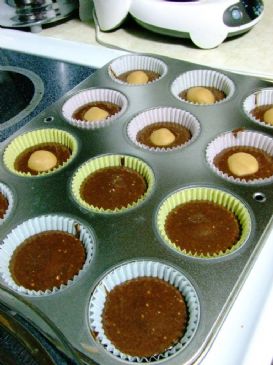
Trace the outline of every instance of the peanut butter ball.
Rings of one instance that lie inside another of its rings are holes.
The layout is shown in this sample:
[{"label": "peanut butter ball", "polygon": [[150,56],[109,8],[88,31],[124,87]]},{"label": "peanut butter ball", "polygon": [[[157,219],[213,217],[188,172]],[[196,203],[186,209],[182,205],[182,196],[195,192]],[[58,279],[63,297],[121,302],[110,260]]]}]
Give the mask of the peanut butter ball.
[{"label": "peanut butter ball", "polygon": [[212,92],[208,89],[204,87],[191,87],[187,92],[187,100],[194,103],[203,104],[211,104],[215,103],[215,98]]},{"label": "peanut butter ball", "polygon": [[169,129],[165,128],[159,128],[151,133],[150,138],[151,141],[154,145],[159,146],[166,146],[171,144],[175,140],[175,136]]},{"label": "peanut butter ball", "polygon": [[273,125],[273,107],[269,109],[264,113],[263,117],[264,121],[264,122],[268,124]]},{"label": "peanut butter ball", "polygon": [[250,175],[256,173],[259,169],[259,165],[257,159],[252,155],[248,153],[242,152],[239,152],[232,154],[228,159],[227,163],[230,170],[233,174],[240,177],[243,176]]},{"label": "peanut butter ball", "polygon": [[109,115],[109,113],[105,110],[95,106],[93,107],[92,107],[85,112],[84,116],[83,116],[86,121],[90,121],[91,122],[93,121],[97,121],[106,119]]},{"label": "peanut butter ball", "polygon": [[148,83],[149,79],[147,75],[144,71],[138,70],[136,71],[132,71],[127,77],[127,82],[131,84],[144,84]]},{"label": "peanut butter ball", "polygon": [[57,165],[57,157],[51,152],[44,150],[40,150],[33,152],[30,156],[28,162],[28,167],[34,171],[43,172],[47,171],[53,168]]}]

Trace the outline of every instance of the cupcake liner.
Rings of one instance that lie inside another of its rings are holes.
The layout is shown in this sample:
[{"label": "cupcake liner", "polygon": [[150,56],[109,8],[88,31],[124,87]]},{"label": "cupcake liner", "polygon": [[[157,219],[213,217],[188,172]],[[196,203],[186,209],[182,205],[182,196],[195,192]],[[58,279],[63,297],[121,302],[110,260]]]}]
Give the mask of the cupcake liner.
[{"label": "cupcake liner", "polygon": [[[88,210],[93,212],[102,213],[113,213],[122,212],[129,209],[133,208],[141,203],[151,192],[153,188],[154,184],[154,175],[152,169],[145,163],[141,160],[135,157],[126,155],[121,155],[118,154],[114,155],[105,155],[94,158],[89,160],[79,167],[79,168],[75,173],[72,178],[71,188],[72,194],[76,202],[83,207]],[[146,181],[148,186],[146,192],[135,202],[125,207],[121,208],[117,208],[113,210],[100,208],[90,205],[81,198],[80,193],[80,189],[81,185],[86,178],[95,171],[106,167],[121,166],[121,161],[123,161],[123,166],[133,169],[144,177]]]},{"label": "cupcake liner", "polygon": [[234,177],[222,172],[214,165],[213,161],[216,155],[220,153],[224,149],[235,146],[246,146],[255,147],[264,151],[273,157],[273,138],[270,137],[264,134],[253,131],[247,130],[243,130],[235,133],[231,131],[232,132],[227,132],[219,136],[209,143],[206,150],[206,158],[209,165],[215,173],[224,179],[231,182],[250,185],[258,184],[263,183],[269,183],[273,181],[273,176],[266,178],[262,179],[262,178],[250,180],[245,180],[244,178]]},{"label": "cupcake liner", "polygon": [[[43,176],[48,175],[60,170],[68,164],[75,156],[77,152],[78,148],[77,142],[75,138],[70,134],[62,130],[49,128],[45,129],[34,130],[21,135],[15,138],[7,147],[4,152],[3,159],[4,163],[9,170],[13,173],[20,176],[28,177],[28,176],[32,177]],[[14,166],[15,161],[19,154],[28,148],[45,142],[53,142],[60,143],[67,147],[71,149],[72,152],[70,158],[64,163],[56,167],[49,171],[45,172],[39,172],[38,175],[31,175],[28,171],[28,173],[21,172],[16,170]]]},{"label": "cupcake liner", "polygon": [[[189,256],[197,258],[211,259],[225,256],[233,253],[243,246],[243,245],[247,240],[251,231],[251,218],[248,210],[242,202],[234,196],[224,191],[218,189],[206,187],[194,187],[192,188],[187,188],[179,190],[175,192],[165,199],[158,209],[156,220],[156,223],[159,234],[167,245],[183,255]],[[189,251],[183,250],[169,239],[165,231],[165,224],[168,214],[179,205],[185,203],[198,200],[210,201],[226,208],[236,216],[241,226],[241,235],[239,240],[231,249],[227,249],[225,252],[221,251],[212,255],[210,254],[201,254],[193,253]]]},{"label": "cupcake liner", "polygon": [[273,88],[265,88],[256,91],[244,99],[243,104],[243,108],[244,112],[249,119],[255,123],[271,129],[273,129],[273,125],[271,125],[267,123],[260,119],[258,119],[250,112],[256,107],[268,105],[273,105]]},{"label": "cupcake liner", "polygon": [[8,201],[8,206],[6,211],[4,214],[3,218],[0,218],[0,226],[9,216],[14,206],[14,201],[13,194],[9,187],[4,184],[0,182],[0,192]]},{"label": "cupcake liner", "polygon": [[[213,70],[193,70],[184,73],[177,77],[174,81],[171,86],[171,91],[174,96],[178,99],[191,104],[204,106],[213,105],[221,103],[230,99],[234,93],[235,87],[233,81],[223,74]],[[224,92],[226,96],[223,100],[218,101],[212,104],[196,104],[186,100],[182,99],[179,95],[182,91],[186,90],[192,87],[199,87],[197,86],[206,87],[213,87]]]},{"label": "cupcake liner", "polygon": [[[96,333],[96,339],[103,345],[106,350],[115,356],[123,360],[133,362],[154,362],[162,359],[166,359],[184,349],[189,343],[195,335],[199,323],[200,315],[200,306],[198,297],[194,288],[188,279],[180,272],[173,267],[160,262],[145,260],[141,260],[122,264],[106,274],[98,284],[95,289],[90,299],[88,315],[90,328],[93,333]],[[124,282],[139,277],[153,277],[161,279],[169,283],[178,289],[183,296],[187,306],[189,317],[185,333],[178,343],[163,353],[155,355],[150,358],[133,356],[120,352],[105,335],[102,323],[102,314],[107,295],[114,287]]]},{"label": "cupcake liner", "polygon": [[108,69],[108,73],[112,80],[120,84],[132,86],[142,86],[145,84],[130,84],[116,78],[120,75],[126,72],[135,70],[152,71],[157,73],[161,76],[159,78],[153,81],[148,82],[147,85],[157,81],[163,77],[167,72],[167,67],[165,63],[159,59],[152,57],[141,55],[128,55],[126,56],[122,56],[116,59],[109,65]]},{"label": "cupcake liner", "polygon": [[[8,286],[15,291],[24,295],[37,297],[57,293],[69,287],[79,279],[86,271],[92,259],[94,252],[94,238],[90,231],[79,222],[71,218],[54,215],[46,215],[44,216],[36,217],[28,220],[19,225],[10,232],[3,241],[3,243],[0,247],[0,273],[3,279]],[[75,235],[78,231],[78,227],[80,227],[80,234],[79,238],[85,247],[86,255],[86,259],[84,265],[77,275],[76,275],[64,285],[63,283],[60,287],[55,287],[50,290],[40,291],[30,290],[22,286],[17,285],[13,279],[9,267],[10,261],[14,251],[26,239],[36,234],[47,231],[55,230],[62,231]]]},{"label": "cupcake liner", "polygon": [[[115,90],[102,88],[96,88],[92,89],[83,90],[75,94],[71,97],[63,104],[62,109],[62,114],[68,123],[76,127],[87,129],[91,129],[91,130],[104,127],[108,125],[118,118],[126,110],[128,103],[127,98],[121,93]],[[121,107],[121,110],[117,113],[103,120],[93,121],[84,121],[73,118],[73,114],[76,110],[91,102],[109,102],[117,105]]]},{"label": "cupcake liner", "polygon": [[[200,132],[200,125],[197,119],[190,113],[181,109],[174,108],[170,107],[159,107],[157,108],[151,109],[143,112],[138,115],[129,122],[127,129],[127,133],[130,139],[139,147],[147,150],[154,151],[166,151],[175,150],[186,147],[191,143],[196,140]],[[138,132],[142,129],[148,125],[159,122],[164,122],[170,122],[179,124],[189,129],[192,135],[191,139],[185,143],[181,145],[174,147],[150,147],[137,141],[136,137]]]}]

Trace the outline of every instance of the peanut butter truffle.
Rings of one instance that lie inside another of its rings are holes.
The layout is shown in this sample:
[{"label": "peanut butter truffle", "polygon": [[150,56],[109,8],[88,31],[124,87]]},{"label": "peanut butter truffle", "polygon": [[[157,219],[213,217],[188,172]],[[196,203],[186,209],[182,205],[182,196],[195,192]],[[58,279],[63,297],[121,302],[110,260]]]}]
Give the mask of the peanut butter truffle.
[{"label": "peanut butter truffle", "polygon": [[74,112],[72,116],[74,119],[87,122],[101,121],[120,112],[121,108],[122,107],[114,103],[106,101],[95,101],[86,104],[80,107],[76,110]]},{"label": "peanut butter truffle", "polygon": [[147,75],[144,71],[139,70],[130,72],[127,78],[127,82],[131,84],[146,84],[149,80],[149,79]]},{"label": "peanut butter truffle", "polygon": [[269,124],[272,125],[273,125],[273,107],[271,108],[266,111],[265,112],[263,118],[264,118],[264,122]]},{"label": "peanut butter truffle", "polygon": [[204,87],[191,87],[187,92],[187,100],[193,102],[193,103],[204,104],[212,104],[215,102],[215,98],[212,92],[208,89]]},{"label": "peanut butter truffle", "polygon": [[106,110],[99,108],[95,106],[90,108],[84,113],[84,116],[83,116],[86,121],[94,121],[106,119],[109,115],[109,114]]},{"label": "peanut butter truffle", "polygon": [[228,166],[231,172],[239,177],[248,175],[253,174],[257,172],[259,168],[259,165],[257,160],[255,157],[248,153],[242,152],[237,152],[228,157]]},{"label": "peanut butter truffle", "polygon": [[175,138],[175,135],[167,128],[159,128],[151,133],[150,137],[151,141],[154,145],[161,146],[165,146],[169,145],[174,142]]},{"label": "peanut butter truffle", "polygon": [[57,159],[55,155],[52,152],[44,150],[38,150],[33,152],[30,156],[28,160],[28,167],[33,170],[39,172],[44,172],[49,170],[53,168],[57,165]]},{"label": "peanut butter truffle", "polygon": [[182,295],[174,286],[160,279],[151,277],[142,277],[127,281],[117,286],[107,294],[106,300],[102,317],[102,322],[106,337],[114,344],[114,346],[122,352],[131,356],[148,357],[162,353],[174,345],[182,338],[186,328],[188,317],[186,304]]}]

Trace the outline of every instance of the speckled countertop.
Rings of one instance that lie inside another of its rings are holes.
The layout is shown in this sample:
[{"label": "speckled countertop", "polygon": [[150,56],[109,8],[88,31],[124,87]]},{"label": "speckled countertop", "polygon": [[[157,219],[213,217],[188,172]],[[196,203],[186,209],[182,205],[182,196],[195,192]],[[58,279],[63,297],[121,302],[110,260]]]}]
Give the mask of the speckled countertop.
[{"label": "speckled countertop", "polygon": [[268,79],[273,81],[273,52],[272,45],[273,23],[272,19],[273,9],[273,0],[264,0],[265,11],[262,18],[249,32],[235,38],[230,38],[216,48],[207,50],[200,49],[194,46],[189,40],[173,38],[152,33],[140,27],[132,21],[127,21],[114,31],[108,32],[102,32],[97,29],[92,19],[90,7],[88,10],[81,8],[81,19],[87,19],[83,22],[78,19],[73,19],[61,24],[47,29],[43,29],[39,34],[42,36],[74,41],[81,43],[95,45],[102,44],[125,49],[130,51],[159,54],[212,67],[224,69],[235,72],[244,73]]}]

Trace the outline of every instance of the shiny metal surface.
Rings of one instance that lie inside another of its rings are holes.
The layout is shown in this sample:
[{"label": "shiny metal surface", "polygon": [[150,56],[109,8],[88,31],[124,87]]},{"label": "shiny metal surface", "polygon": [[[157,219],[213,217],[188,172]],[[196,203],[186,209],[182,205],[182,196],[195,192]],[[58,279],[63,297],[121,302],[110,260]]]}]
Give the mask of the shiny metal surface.
[{"label": "shiny metal surface", "polygon": [[[129,107],[120,118],[107,127],[92,131],[81,130],[73,127],[66,123],[61,114],[61,107],[71,92],[47,109],[1,145],[1,162],[4,149],[13,138],[20,133],[34,129],[48,127],[60,128],[70,132],[77,138],[79,145],[79,153],[71,164],[58,173],[44,178],[19,178],[13,175],[0,162],[0,172],[1,180],[13,189],[17,200],[16,208],[11,216],[1,228],[0,240],[4,238],[13,227],[29,218],[48,213],[56,213],[76,217],[95,232],[96,240],[96,254],[88,270],[78,283],[56,295],[51,295],[41,298],[23,298],[28,302],[37,307],[58,327],[87,364],[116,365],[124,363],[106,352],[91,335],[87,319],[88,302],[95,285],[106,272],[123,262],[130,261],[140,258],[151,258],[168,263],[181,270],[193,284],[199,297],[201,308],[201,317],[199,326],[193,339],[183,351],[163,362],[170,365],[195,363],[211,344],[262,248],[269,226],[272,222],[273,192],[272,185],[244,186],[223,181],[210,170],[205,159],[205,150],[208,143],[220,133],[242,127],[258,131],[272,136],[272,131],[255,125],[244,116],[241,105],[242,101],[251,91],[260,87],[273,86],[268,82],[251,77],[223,72],[234,81],[236,88],[235,94],[229,101],[218,105],[202,107],[181,102],[172,96],[169,91],[171,83],[179,74],[192,69],[208,69],[205,67],[159,56],[168,66],[167,75],[159,81],[150,85],[130,87],[117,84],[108,77],[106,65],[78,86],[73,92],[91,87],[107,87],[121,91],[128,99]],[[181,187],[203,185],[221,188],[239,197],[250,211],[252,218],[252,233],[243,247],[232,255],[219,259],[208,260],[195,259],[181,255],[166,247],[157,233],[155,225],[155,218],[158,206],[167,195]],[[89,158],[106,153],[125,153],[139,157],[149,164],[154,171],[156,182],[152,195],[140,206],[125,213],[109,215],[90,213],[79,207],[73,199],[70,190],[71,177],[77,167]],[[186,148],[175,152],[163,153],[144,151],[136,147],[128,138],[126,132],[127,123],[139,112],[159,105],[178,107],[189,111],[197,117],[201,125],[201,133],[198,139]],[[35,317],[34,322],[39,326],[39,320]]]}]

